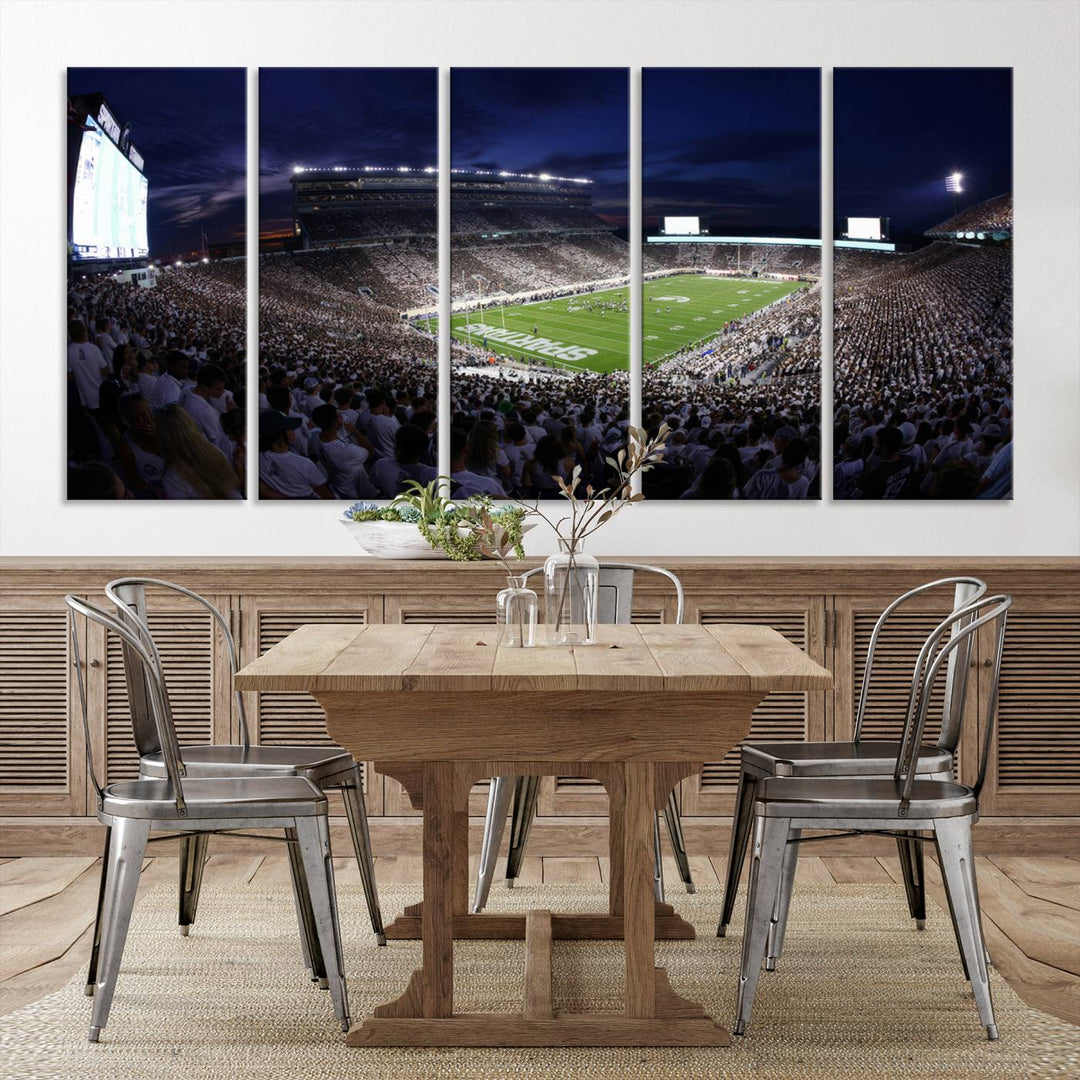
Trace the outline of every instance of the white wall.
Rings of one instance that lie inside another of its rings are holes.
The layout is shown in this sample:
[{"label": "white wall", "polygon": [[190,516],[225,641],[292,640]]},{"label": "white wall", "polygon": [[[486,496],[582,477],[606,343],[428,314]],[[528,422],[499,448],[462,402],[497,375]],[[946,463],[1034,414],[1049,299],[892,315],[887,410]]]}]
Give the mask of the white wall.
[{"label": "white wall", "polygon": [[[595,550],[635,554],[910,555],[1056,555],[1080,553],[1080,291],[1079,7],[1075,0],[788,2],[677,2],[400,0],[361,2],[30,3],[10,0],[2,6],[2,85],[4,132],[0,178],[0,551],[7,555],[346,555],[358,551],[336,522],[337,504],[70,504],[63,502],[64,193],[63,120],[66,66],[155,65],[339,66],[820,65],[827,69],[844,65],[1015,66],[1015,210],[1016,499],[1006,504],[641,504],[611,523],[594,543]],[[533,534],[530,551],[549,551],[550,536]],[[251,199],[248,228],[254,229],[256,208]]]}]

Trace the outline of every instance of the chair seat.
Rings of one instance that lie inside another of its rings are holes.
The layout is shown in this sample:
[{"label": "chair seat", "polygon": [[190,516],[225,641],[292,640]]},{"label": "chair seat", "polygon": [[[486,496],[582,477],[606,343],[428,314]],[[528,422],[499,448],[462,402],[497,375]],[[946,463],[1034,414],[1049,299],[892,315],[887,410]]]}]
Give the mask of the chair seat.
[{"label": "chair seat", "polygon": [[[755,793],[755,813],[770,817],[810,818],[899,819],[900,784],[893,779],[849,778],[796,778],[774,777],[761,781]],[[906,818],[910,820],[967,816],[977,814],[977,801],[971,788],[951,781],[915,780],[910,805]]]},{"label": "chair seat", "polygon": [[145,779],[112,784],[104,790],[101,814],[110,817],[162,820],[175,820],[319,816],[326,813],[327,797],[308,780],[300,777],[264,778],[233,778],[184,779],[182,786],[187,812],[184,818],[178,816],[173,787],[167,780]]},{"label": "chair seat", "polygon": [[[352,769],[355,763],[351,755],[340,746],[300,746],[254,745],[245,748],[238,744],[208,744],[181,747],[181,751],[188,778],[243,776],[284,776],[300,774],[314,781]],[[164,778],[166,774],[162,753],[143,755],[140,760],[140,775],[145,778]]]},{"label": "chair seat", "polygon": [[[900,748],[899,741],[862,741],[856,742],[747,743],[742,746],[741,755],[744,766],[773,776],[807,776],[834,777],[869,776],[888,777],[892,775]],[[952,754],[946,750],[924,745],[920,747],[917,774],[951,773],[952,768]]]}]

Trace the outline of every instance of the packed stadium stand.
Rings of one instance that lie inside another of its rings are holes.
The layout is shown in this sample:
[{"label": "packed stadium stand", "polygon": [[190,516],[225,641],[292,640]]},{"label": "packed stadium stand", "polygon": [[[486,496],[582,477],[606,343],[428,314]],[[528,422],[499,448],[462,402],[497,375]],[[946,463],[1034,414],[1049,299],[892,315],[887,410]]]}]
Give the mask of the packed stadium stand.
[{"label": "packed stadium stand", "polygon": [[986,239],[988,233],[994,240],[1002,240],[1011,236],[1013,229],[1013,198],[1011,192],[969,207],[943,222],[926,231],[926,236],[938,239]]},{"label": "packed stadium stand", "polygon": [[153,287],[143,287],[111,273],[70,275],[68,289],[68,498],[205,499],[243,498],[245,476],[246,262],[243,258],[152,270]]},{"label": "packed stadium stand", "polygon": [[815,277],[820,274],[820,249],[815,246],[712,243],[647,243],[643,253],[643,273],[668,269],[690,269],[713,270],[747,274],[782,274]]},{"label": "packed stadium stand", "polygon": [[1003,196],[967,209],[925,233],[935,241],[911,254],[875,257],[838,249],[835,263],[834,368],[834,498],[923,498],[958,499],[1010,497],[1013,411],[1011,196]]}]

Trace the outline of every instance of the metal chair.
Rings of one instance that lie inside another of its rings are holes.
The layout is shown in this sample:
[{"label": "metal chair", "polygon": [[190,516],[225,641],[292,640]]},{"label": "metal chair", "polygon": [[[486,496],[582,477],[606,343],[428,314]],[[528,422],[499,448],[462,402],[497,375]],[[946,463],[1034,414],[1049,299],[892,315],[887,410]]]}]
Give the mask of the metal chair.
[{"label": "metal chair", "polygon": [[[239,723],[241,743],[184,746],[187,775],[194,778],[301,776],[324,791],[341,790],[371,924],[379,946],[386,943],[377,893],[360,771],[352,755],[337,745],[313,746],[250,745],[243,695],[234,690]],[[178,584],[156,579],[128,577],[109,582],[104,591],[116,607],[119,619],[146,642],[153,642],[148,623],[147,587],[174,591],[204,607],[223,634],[232,676],[238,669],[235,642],[227,621],[217,609],[202,596]],[[146,689],[141,684],[141,667],[128,653],[129,645],[123,643],[126,678],[133,726],[140,759],[140,779],[161,778],[166,775],[163,757],[149,709]],[[196,915],[209,835],[203,834],[186,839],[181,846],[179,914],[180,933],[187,935]],[[304,959],[315,981],[326,982],[315,934],[304,936]],[[290,847],[290,870],[295,881],[299,867],[295,846]],[[312,915],[305,910],[302,921],[310,928]],[[303,890],[293,889],[300,903]]]},{"label": "metal chair", "polygon": [[[491,779],[477,881],[472,911],[478,914],[486,905],[508,813],[512,805],[511,828],[506,877],[507,888],[512,888],[521,868],[526,840],[536,813],[540,776],[500,776]],[[676,625],[683,622],[685,601],[682,584],[676,575],[660,567],[610,561],[600,563],[597,621],[601,624],[629,624],[631,620],[634,577],[637,572],[650,572],[666,578],[673,584],[676,595]],[[663,813],[679,873],[688,893],[695,891],[682,831],[677,796],[672,791]],[[655,889],[657,900],[664,900],[664,888],[658,820],[654,823],[655,869]],[[525,580],[543,571],[541,566],[523,574]]]},{"label": "metal chair", "polygon": [[[747,743],[742,746],[740,776],[733,819],[723,904],[717,934],[724,937],[734,909],[739,881],[747,850],[756,789],[761,781],[772,776],[803,777],[887,777],[891,774],[900,743],[895,741],[863,740],[861,734],[871,687],[875,650],[879,639],[892,614],[914,598],[943,587],[953,587],[953,612],[986,595],[987,585],[975,577],[950,577],[920,585],[892,601],[878,618],[870,638],[855,720],[852,742]],[[958,743],[971,647],[970,638],[965,645],[949,655],[942,720],[936,747],[920,746],[917,771],[920,779],[951,780],[953,755]],[[925,926],[925,893],[921,844],[905,836],[896,838],[911,916],[920,930]]]},{"label": "metal chair", "polygon": [[[68,615],[90,777],[96,793],[97,817],[106,827],[98,907],[87,992],[94,1000],[88,1040],[97,1042],[109,1016],[145,852],[151,829],[165,833],[152,840],[199,837],[245,829],[282,829],[299,868],[295,883],[311,916],[310,929],[301,921],[302,935],[312,931],[317,939],[336,1016],[343,1030],[349,1030],[349,1016],[329,836],[326,795],[307,779],[298,776],[189,778],[167,706],[167,696],[158,654],[139,634],[92,603],[67,594]],[[140,670],[138,682],[148,700],[149,716],[154,724],[166,777],[122,782],[103,787],[97,776],[89,727],[84,669],[79,650],[76,615],[81,615],[117,635]]]},{"label": "metal chair", "polygon": [[[734,1031],[740,1035],[746,1032],[762,963],[767,954],[775,959],[782,951],[791,892],[780,885],[796,858],[799,840],[803,829],[838,831],[843,835],[871,834],[902,837],[919,843],[933,839],[964,968],[972,989],[981,1022],[990,1040],[998,1039],[988,978],[970,828],[978,818],[978,797],[984,780],[992,741],[1007,616],[1013,598],[1003,594],[981,599],[951,614],[930,635],[918,656],[906,719],[891,778],[771,777],[757,784],[754,807],[755,830]],[[920,745],[934,683],[949,658],[969,649],[978,629],[992,624],[995,639],[991,681],[986,708],[979,775],[973,788],[947,780],[918,780]]]}]

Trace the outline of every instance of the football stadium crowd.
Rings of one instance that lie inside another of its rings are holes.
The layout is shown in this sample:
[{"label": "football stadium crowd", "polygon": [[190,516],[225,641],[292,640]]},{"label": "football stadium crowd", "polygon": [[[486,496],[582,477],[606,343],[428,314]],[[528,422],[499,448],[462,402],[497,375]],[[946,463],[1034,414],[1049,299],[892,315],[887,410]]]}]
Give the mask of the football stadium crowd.
[{"label": "football stadium crowd", "polygon": [[834,497],[841,499],[933,498],[937,499],[1008,498],[1012,490],[1012,328],[1011,249],[1003,245],[979,246],[935,242],[907,256],[883,258],[878,272],[867,272],[864,259],[849,276],[846,251],[837,252],[835,268],[834,363]]},{"label": "football stadium crowd", "polygon": [[819,275],[821,262],[820,249],[812,246],[776,244],[663,243],[645,243],[643,254],[643,273],[673,269],[688,270],[723,271],[747,275],[774,274],[815,277]]},{"label": "football stadium crowd", "polygon": [[155,288],[145,288],[107,276],[68,278],[68,376],[68,497],[74,499],[236,499],[243,498],[246,454],[244,408],[246,318],[244,259],[163,269]]}]

